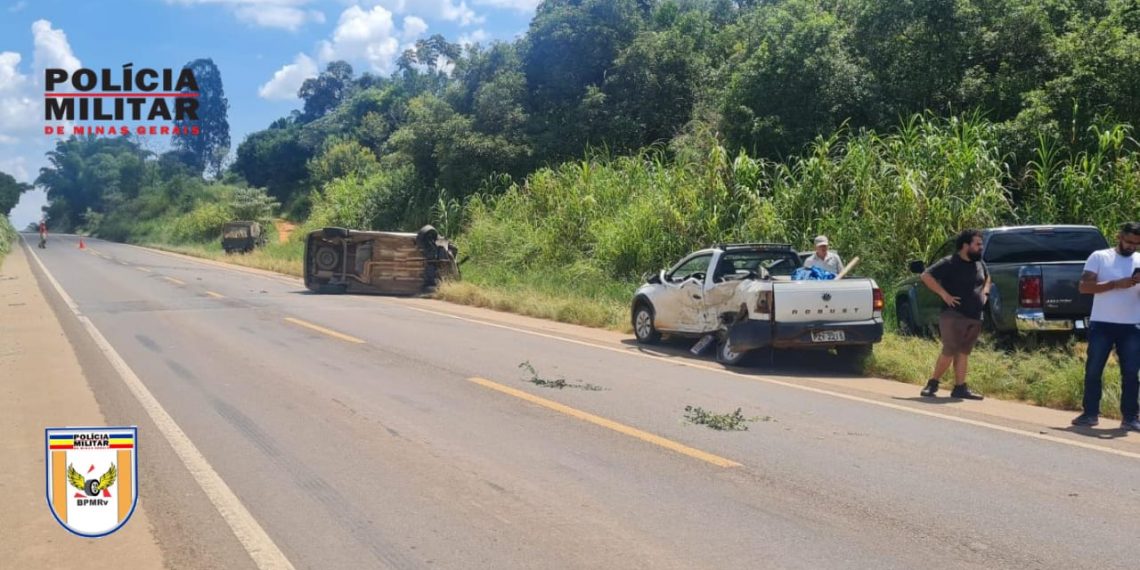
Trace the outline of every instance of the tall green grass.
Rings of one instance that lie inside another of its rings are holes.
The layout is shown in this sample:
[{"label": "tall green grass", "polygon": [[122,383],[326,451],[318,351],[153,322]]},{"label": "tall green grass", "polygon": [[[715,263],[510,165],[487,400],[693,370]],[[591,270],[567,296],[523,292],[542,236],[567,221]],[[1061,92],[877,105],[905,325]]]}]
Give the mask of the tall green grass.
[{"label": "tall green grass", "polygon": [[805,156],[778,163],[753,159],[743,154],[732,157],[715,144],[703,159],[670,162],[662,151],[646,151],[632,157],[598,157],[541,170],[498,196],[471,199],[464,214],[468,224],[462,242],[479,265],[518,272],[538,268],[627,281],[671,264],[690,251],[718,242],[782,242],[808,250],[813,236],[824,233],[847,260],[857,254],[862,260],[856,272],[889,281],[902,276],[907,258],[927,256],[950,235],[963,228],[993,225],[1014,218],[1014,208],[1003,182],[1005,167],[989,123],[956,119],[943,122],[918,117],[891,134],[841,132],[817,141]]},{"label": "tall green grass", "polygon": [[12,225],[7,216],[0,216],[0,264],[2,264],[6,256],[11,250],[15,241],[18,237],[16,229]]}]

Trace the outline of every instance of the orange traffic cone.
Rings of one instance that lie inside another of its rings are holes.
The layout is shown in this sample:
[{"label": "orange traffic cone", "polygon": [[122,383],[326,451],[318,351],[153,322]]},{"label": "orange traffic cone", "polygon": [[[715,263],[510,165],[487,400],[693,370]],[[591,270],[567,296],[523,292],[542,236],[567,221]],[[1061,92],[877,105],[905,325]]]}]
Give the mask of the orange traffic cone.
[{"label": "orange traffic cone", "polygon": [[86,249],[86,247],[83,238],[80,238],[79,243],[79,249]]}]

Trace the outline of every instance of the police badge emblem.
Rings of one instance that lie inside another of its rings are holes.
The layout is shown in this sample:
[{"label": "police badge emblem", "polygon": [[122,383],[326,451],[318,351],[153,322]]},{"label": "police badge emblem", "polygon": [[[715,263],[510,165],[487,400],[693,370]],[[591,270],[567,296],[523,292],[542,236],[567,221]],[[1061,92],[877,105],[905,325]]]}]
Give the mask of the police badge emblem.
[{"label": "police badge emblem", "polygon": [[138,494],[137,443],[137,427],[84,427],[80,428],[49,428],[45,430],[47,502],[54,517],[65,529],[79,536],[94,538],[109,535],[123,526],[134,512]]}]

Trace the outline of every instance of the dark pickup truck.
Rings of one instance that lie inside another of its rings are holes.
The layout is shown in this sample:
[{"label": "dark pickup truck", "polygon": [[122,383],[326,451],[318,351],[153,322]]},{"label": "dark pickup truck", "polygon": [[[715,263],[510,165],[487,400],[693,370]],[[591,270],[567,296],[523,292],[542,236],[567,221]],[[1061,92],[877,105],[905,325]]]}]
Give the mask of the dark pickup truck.
[{"label": "dark pickup truck", "polygon": [[[1110,247],[1103,234],[1093,226],[1056,225],[1002,227],[983,230],[983,257],[993,281],[988,302],[983,315],[987,328],[997,333],[1014,335],[1042,332],[1069,332],[1086,329],[1092,303],[1091,295],[1079,294],[1078,285],[1085,261],[1093,251]],[[900,331],[906,333],[934,332],[944,303],[917,279],[928,265],[920,261],[911,261],[909,268],[915,275],[903,281],[896,292],[896,311]],[[952,253],[954,240],[950,240],[938,249],[930,263]]]}]

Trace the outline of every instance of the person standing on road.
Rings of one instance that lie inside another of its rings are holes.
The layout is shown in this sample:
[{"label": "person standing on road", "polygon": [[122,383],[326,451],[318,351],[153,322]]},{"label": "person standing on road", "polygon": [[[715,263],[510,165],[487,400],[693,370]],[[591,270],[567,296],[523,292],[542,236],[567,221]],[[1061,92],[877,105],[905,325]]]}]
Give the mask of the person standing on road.
[{"label": "person standing on road", "polygon": [[46,248],[46,241],[47,229],[46,222],[43,220],[40,221],[39,226],[40,241],[38,245],[39,248]]},{"label": "person standing on road", "polygon": [[1121,400],[1122,430],[1140,431],[1138,394],[1140,390],[1140,299],[1140,274],[1136,274],[1140,266],[1140,222],[1130,222],[1122,225],[1117,237],[1117,247],[1093,252],[1086,261],[1079,285],[1080,294],[1093,294],[1093,304],[1088,331],[1088,342],[1082,414],[1071,422],[1076,426],[1097,426],[1101,402],[1103,373],[1110,351],[1115,348],[1120,367],[1122,387]]},{"label": "person standing on road", "polygon": [[819,267],[834,274],[838,275],[841,271],[843,267],[842,261],[839,255],[833,251],[829,251],[829,241],[827,237],[823,235],[818,235],[814,240],[815,250],[815,254],[806,258],[803,264],[803,268],[810,269],[813,267]]},{"label": "person standing on road", "polygon": [[956,253],[937,261],[920,276],[923,284],[943,300],[944,306],[939,319],[939,331],[943,348],[936,362],[933,374],[920,394],[926,397],[935,397],[941,378],[953,363],[955,384],[950,397],[976,400],[982,400],[983,396],[970,391],[966,383],[968,358],[980,334],[982,327],[982,311],[988,299],[991,282],[987,268],[981,260],[983,248],[981,231],[970,229],[961,232],[955,239]]}]

